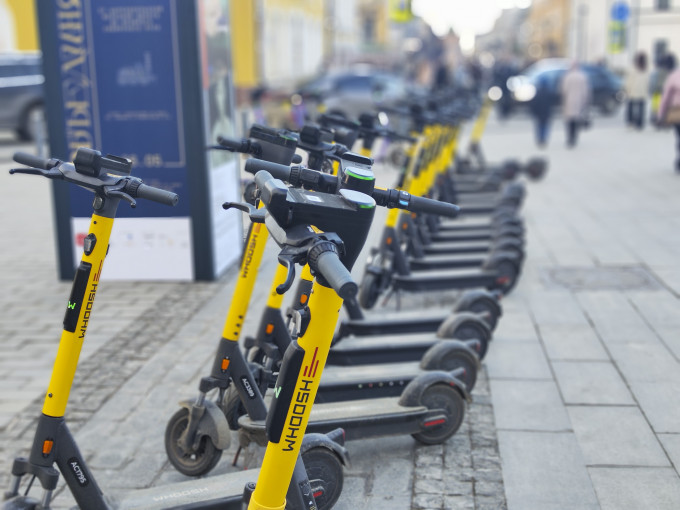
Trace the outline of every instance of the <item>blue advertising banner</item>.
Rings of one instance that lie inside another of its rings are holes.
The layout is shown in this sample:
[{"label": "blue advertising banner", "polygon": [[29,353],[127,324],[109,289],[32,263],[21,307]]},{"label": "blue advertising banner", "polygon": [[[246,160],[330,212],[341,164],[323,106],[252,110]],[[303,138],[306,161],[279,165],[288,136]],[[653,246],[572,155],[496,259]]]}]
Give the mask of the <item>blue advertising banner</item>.
[{"label": "blue advertising banner", "polygon": [[[71,158],[80,146],[95,148],[105,153],[127,157],[133,161],[133,174],[151,185],[180,194],[179,204],[173,208],[140,200],[133,211],[124,201],[120,206],[111,246],[123,248],[126,255],[111,255],[105,276],[152,279],[191,279],[193,274],[191,236],[190,206],[182,118],[182,99],[176,0],[136,0],[129,5],[116,0],[85,0],[81,2],[57,2],[55,10],[66,143]],[[79,245],[87,228],[87,219],[91,213],[92,194],[72,187],[70,199],[75,260],[79,257]],[[133,259],[138,271],[125,268]]]},{"label": "blue advertising banner", "polygon": [[[134,174],[142,178],[146,183],[176,192],[183,198],[174,209],[147,202],[141,203],[135,212],[121,206],[119,216],[150,217],[189,216],[186,188],[185,150],[181,124],[182,120],[177,28],[173,0],[136,0],[133,6],[122,5],[118,0],[89,0],[81,4],[74,2],[57,2],[57,23],[60,39],[73,41],[72,47],[64,47],[61,52],[62,88],[66,110],[65,120],[67,143],[72,156],[78,146],[88,146],[106,153],[124,156],[133,161]],[[77,190],[71,202],[72,216],[90,216],[89,203]],[[83,21],[74,24],[76,16]],[[81,6],[82,12],[77,13],[77,5]]]}]

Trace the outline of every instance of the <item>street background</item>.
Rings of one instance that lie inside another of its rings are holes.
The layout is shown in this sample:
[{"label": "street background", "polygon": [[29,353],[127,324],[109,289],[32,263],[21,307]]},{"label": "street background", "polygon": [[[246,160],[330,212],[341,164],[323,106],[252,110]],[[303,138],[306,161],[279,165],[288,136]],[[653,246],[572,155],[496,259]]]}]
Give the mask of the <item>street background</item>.
[{"label": "street background", "polygon": [[[527,198],[522,210],[527,226],[527,259],[517,288],[503,302],[503,314],[462,429],[444,445],[425,447],[406,437],[348,443],[352,466],[345,471],[345,487],[337,508],[348,509],[363,505],[390,508],[562,509],[566,508],[671,509],[680,506],[680,418],[678,294],[680,290],[678,176],[673,172],[671,132],[651,130],[628,132],[617,117],[597,119],[576,148],[567,150],[559,121],[545,153],[551,165],[544,181],[527,183]],[[194,396],[199,378],[207,370],[228,307],[234,276],[233,270],[213,283],[102,283],[67,415],[78,442],[106,493],[185,480],[168,464],[163,447],[163,431],[179,400]],[[0,458],[5,460],[0,483],[7,484],[11,459],[29,446],[56,347],[70,284],[56,280],[48,182],[27,176],[8,176],[10,154],[15,148],[31,150],[4,138],[1,149],[3,263],[0,270],[3,289],[0,320],[2,355],[0,362]],[[505,122],[491,121],[482,145],[490,161],[536,155],[528,119],[517,117]],[[237,468],[230,467],[234,445],[210,476],[240,468],[262,452],[242,454]],[[451,295],[440,293],[426,301],[414,294],[403,301],[408,308],[451,302]],[[55,498],[55,508],[68,508],[73,502],[64,491]],[[271,248],[263,269],[264,282],[274,269]],[[254,307],[244,331],[251,331],[258,312]],[[390,180],[390,171],[378,167],[378,178]],[[261,302],[266,289],[258,286],[254,302]]]}]

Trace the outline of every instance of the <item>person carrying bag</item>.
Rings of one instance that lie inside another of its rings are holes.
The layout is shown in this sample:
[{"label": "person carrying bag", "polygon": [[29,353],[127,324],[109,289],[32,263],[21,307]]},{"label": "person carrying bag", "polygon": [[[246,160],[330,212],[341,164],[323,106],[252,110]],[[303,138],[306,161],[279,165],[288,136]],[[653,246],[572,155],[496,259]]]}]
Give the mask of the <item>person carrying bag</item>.
[{"label": "person carrying bag", "polygon": [[663,92],[659,110],[659,118],[662,124],[674,127],[676,133],[677,153],[677,158],[675,164],[676,171],[680,173],[680,69],[675,69],[675,58],[670,59],[670,68],[672,71],[667,78],[664,84]]}]

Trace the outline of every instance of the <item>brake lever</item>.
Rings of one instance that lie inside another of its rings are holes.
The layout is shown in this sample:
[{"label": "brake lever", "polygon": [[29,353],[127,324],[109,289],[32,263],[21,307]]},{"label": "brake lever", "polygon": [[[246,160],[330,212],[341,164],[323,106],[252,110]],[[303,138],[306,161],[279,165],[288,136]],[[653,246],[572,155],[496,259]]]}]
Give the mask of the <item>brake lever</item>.
[{"label": "brake lever", "polygon": [[295,261],[293,257],[282,254],[279,254],[278,259],[279,263],[284,266],[287,270],[286,280],[281,284],[276,287],[277,294],[283,294],[289,290],[293,283],[295,276]]},{"label": "brake lever", "polygon": [[226,210],[231,209],[235,209],[239,210],[248,214],[251,221],[255,223],[265,223],[265,217],[266,209],[257,209],[252,205],[248,203],[242,202],[226,202],[221,206]]},{"label": "brake lever", "polygon": [[53,179],[59,178],[63,176],[63,175],[58,169],[54,168],[47,170],[31,167],[27,167],[23,168],[14,168],[9,170],[9,174],[21,174],[38,175]]},{"label": "brake lever", "polygon": [[136,208],[136,201],[133,197],[126,193],[116,189],[108,190],[105,186],[104,192],[107,197],[113,197],[126,200],[132,208]]}]

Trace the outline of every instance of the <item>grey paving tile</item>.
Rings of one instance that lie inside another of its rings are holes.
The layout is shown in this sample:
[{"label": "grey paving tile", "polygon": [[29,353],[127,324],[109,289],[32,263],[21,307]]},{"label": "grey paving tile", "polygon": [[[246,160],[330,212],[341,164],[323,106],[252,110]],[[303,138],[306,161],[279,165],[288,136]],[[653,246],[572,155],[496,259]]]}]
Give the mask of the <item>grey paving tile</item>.
[{"label": "grey paving tile", "polygon": [[673,468],[608,468],[592,467],[588,469],[602,510],[639,510],[643,509],[666,510],[674,510],[680,507],[680,479]]},{"label": "grey paving tile", "polygon": [[631,388],[635,397],[639,401],[640,408],[647,418],[652,426],[653,430],[657,433],[680,433],[680,383],[676,381],[670,382],[666,381],[650,382],[636,382],[631,383]]},{"label": "grey paving tile", "polygon": [[613,360],[617,365],[623,376],[630,385],[634,382],[666,382],[671,381],[680,382],[680,373],[678,364],[669,351],[660,341],[652,342],[632,342],[611,344],[607,347]]},{"label": "grey paving tile", "polygon": [[548,324],[539,326],[539,332],[549,359],[554,360],[609,360],[609,357],[591,326],[586,324],[571,325],[567,324],[560,325]]},{"label": "grey paving tile", "polygon": [[659,337],[661,341],[670,351],[674,355],[676,359],[680,359],[680,325],[664,324],[654,326],[654,330]]},{"label": "grey paving tile", "polygon": [[600,509],[575,437],[570,433],[542,433],[498,430],[499,446],[503,468],[504,480],[509,510],[529,510]]},{"label": "grey paving tile", "polygon": [[551,379],[552,375],[540,344],[537,340],[527,342],[493,342],[485,361],[490,378],[544,379]]},{"label": "grey paving tile", "polygon": [[539,294],[533,295],[528,298],[529,306],[535,322],[540,328],[546,325],[588,326],[588,322],[573,294],[567,291],[545,291]]},{"label": "grey paving tile", "polygon": [[537,340],[537,332],[530,315],[524,306],[520,309],[511,309],[505,304],[510,300],[506,300],[501,303],[503,310],[503,314],[497,327],[493,334],[495,340],[506,342],[523,341]]},{"label": "grey paving tile", "polygon": [[670,460],[675,468],[677,472],[680,467],[680,434],[656,434]]},{"label": "grey paving tile", "polygon": [[603,362],[553,361],[552,365],[564,402],[569,404],[636,404],[624,382],[611,362]]},{"label": "grey paving tile", "polygon": [[599,335],[607,345],[614,343],[623,343],[631,341],[640,342],[646,341],[651,342],[657,341],[657,337],[624,294],[618,291],[599,291],[579,293],[577,298],[584,311],[593,322],[595,328]]},{"label": "grey paving tile", "polygon": [[554,381],[527,381],[499,379],[491,379],[491,389],[496,427],[500,430],[565,431],[571,430],[571,424]]},{"label": "grey paving tile", "polygon": [[630,300],[641,315],[655,328],[658,326],[676,326],[680,327],[680,314],[677,313],[680,306],[680,300],[669,292],[665,291],[663,292],[637,292],[628,294]]},{"label": "grey paving tile", "polygon": [[591,406],[569,406],[567,410],[587,465],[609,465],[665,467],[669,465],[669,461],[652,430],[637,407]]},{"label": "grey paving tile", "polygon": [[658,266],[651,265],[651,269],[656,276],[666,285],[672,289],[674,293],[680,295],[680,269],[677,268],[677,257],[676,259],[676,263],[672,263]]}]

